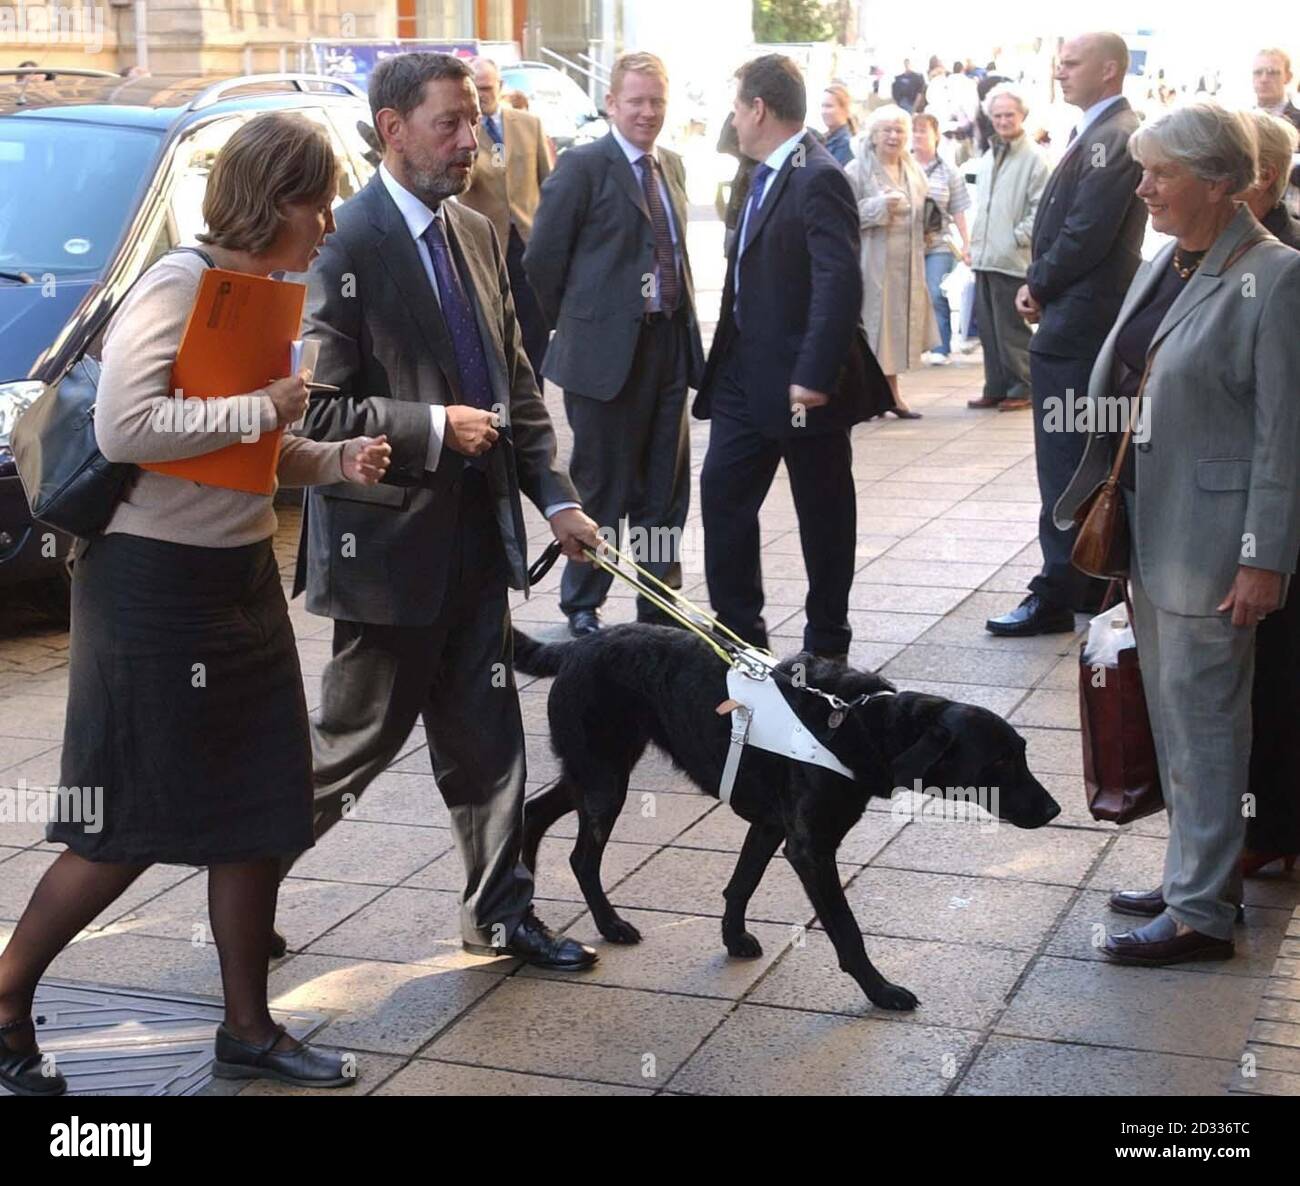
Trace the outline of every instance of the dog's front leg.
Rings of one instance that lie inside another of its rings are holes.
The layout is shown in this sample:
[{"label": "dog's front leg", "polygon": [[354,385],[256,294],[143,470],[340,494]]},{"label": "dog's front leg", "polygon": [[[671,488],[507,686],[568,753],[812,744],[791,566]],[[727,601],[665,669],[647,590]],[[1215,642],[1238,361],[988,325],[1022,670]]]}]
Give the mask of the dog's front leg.
[{"label": "dog's front leg", "polygon": [[772,857],[784,838],[784,829],[778,825],[756,822],[751,825],[743,843],[733,875],[723,893],[726,904],[722,924],[722,935],[725,946],[731,956],[746,958],[755,958],[762,955],[762,948],[757,938],[746,931],[746,913],[749,902],[758,886]]},{"label": "dog's front leg", "polygon": [[856,980],[874,1005],[892,1010],[912,1010],[919,1001],[910,991],[886,980],[872,964],[867,955],[860,931],[844,894],[833,854],[815,853],[792,837],[786,846],[786,854],[804,886],[813,906],[836,950],[839,966]]}]

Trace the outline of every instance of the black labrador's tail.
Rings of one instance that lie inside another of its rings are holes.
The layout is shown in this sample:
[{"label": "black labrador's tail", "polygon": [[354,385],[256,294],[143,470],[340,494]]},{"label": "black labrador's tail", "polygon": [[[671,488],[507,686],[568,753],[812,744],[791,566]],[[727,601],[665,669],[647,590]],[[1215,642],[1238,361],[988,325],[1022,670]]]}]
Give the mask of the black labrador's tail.
[{"label": "black labrador's tail", "polygon": [[512,628],[513,652],[513,664],[516,669],[526,675],[536,677],[547,677],[557,675],[562,664],[564,652],[569,644],[544,644],[523,633],[516,628]]}]

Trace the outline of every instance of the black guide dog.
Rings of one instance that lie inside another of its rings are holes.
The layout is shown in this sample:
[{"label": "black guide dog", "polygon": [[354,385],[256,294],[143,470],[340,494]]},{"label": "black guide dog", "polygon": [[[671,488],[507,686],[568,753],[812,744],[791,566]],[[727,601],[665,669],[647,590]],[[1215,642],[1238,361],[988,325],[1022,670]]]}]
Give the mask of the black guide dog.
[{"label": "black guide dog", "polygon": [[[833,771],[746,746],[730,804],[750,825],[731,879],[724,891],[723,942],[732,957],[760,956],[760,943],[746,929],[746,907],[781,843],[837,953],[839,966],[856,980],[874,1005],[908,1011],[919,1003],[911,991],[887,981],[871,963],[839,879],[835,856],[842,839],[864,812],[869,795],[890,798],[895,788],[922,785],[995,788],[997,815],[1020,828],[1036,828],[1052,820],[1061,809],[1026,767],[1024,739],[991,710],[907,691],[877,698],[854,708],[830,731],[831,704],[807,691],[796,696],[798,716],[854,774],[852,781]],[[651,741],[702,790],[717,797],[729,744],[731,718],[715,711],[728,698],[725,664],[692,632],[640,623],[614,627],[570,642],[547,646],[514,631],[514,666],[527,675],[555,678],[547,701],[552,744],[563,768],[559,782],[526,803],[522,860],[535,870],[538,845],[548,827],[572,809],[580,813],[579,833],[570,862],[599,931],[611,943],[636,943],[640,932],[616,914],[599,879],[602,853],[626,799],[630,774]],[[778,665],[798,685],[811,686],[849,701],[869,692],[893,689],[887,679],[802,653]]]}]

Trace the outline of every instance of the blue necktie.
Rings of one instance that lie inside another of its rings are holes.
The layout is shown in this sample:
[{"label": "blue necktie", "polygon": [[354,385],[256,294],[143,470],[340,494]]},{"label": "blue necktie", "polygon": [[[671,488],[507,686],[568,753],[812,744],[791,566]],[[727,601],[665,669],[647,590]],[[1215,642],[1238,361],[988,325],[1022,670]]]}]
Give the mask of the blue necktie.
[{"label": "blue necktie", "polygon": [[485,351],[474,311],[456,269],[441,218],[435,217],[423,235],[430,252],[437,281],[442,313],[450,334],[460,376],[464,404],[490,411],[494,401]]},{"label": "blue necktie", "polygon": [[[742,238],[736,257],[736,288],[738,291],[741,259],[755,227],[767,179],[775,171],[769,166],[761,163],[752,175],[746,213],[741,228]],[[740,323],[739,297],[737,292],[733,306],[734,320],[738,327]]]},{"label": "blue necktie", "polygon": [[485,115],[483,118],[483,123],[488,134],[495,144],[499,145],[503,145],[503,135],[497,126],[495,117]]}]

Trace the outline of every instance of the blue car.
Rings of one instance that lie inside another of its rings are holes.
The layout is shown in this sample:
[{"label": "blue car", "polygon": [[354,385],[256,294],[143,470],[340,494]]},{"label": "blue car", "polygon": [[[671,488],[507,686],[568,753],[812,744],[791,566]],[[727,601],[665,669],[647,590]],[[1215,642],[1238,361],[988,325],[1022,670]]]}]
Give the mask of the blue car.
[{"label": "blue car", "polygon": [[98,357],[100,339],[111,313],[137,276],[169,248],[193,243],[203,227],[201,208],[207,177],[216,154],[242,122],[265,110],[294,110],[321,124],[329,134],[342,167],[340,202],[362,187],[378,164],[365,96],[348,82],[312,75],[254,75],[217,81],[206,79],[125,78],[102,71],[43,68],[0,70],[0,587],[38,580],[51,580],[50,608],[66,607],[68,538],[32,522],[9,446],[13,423],[49,382],[57,380],[84,350]]}]

